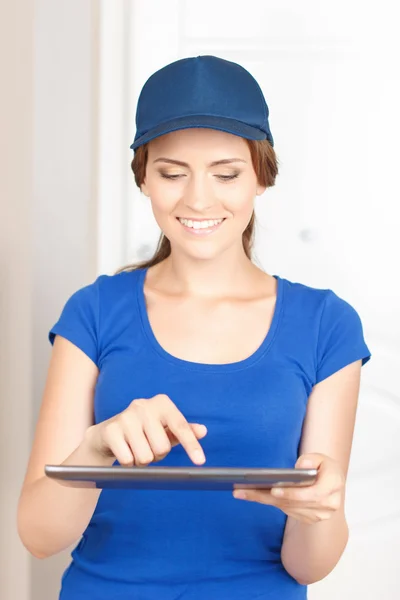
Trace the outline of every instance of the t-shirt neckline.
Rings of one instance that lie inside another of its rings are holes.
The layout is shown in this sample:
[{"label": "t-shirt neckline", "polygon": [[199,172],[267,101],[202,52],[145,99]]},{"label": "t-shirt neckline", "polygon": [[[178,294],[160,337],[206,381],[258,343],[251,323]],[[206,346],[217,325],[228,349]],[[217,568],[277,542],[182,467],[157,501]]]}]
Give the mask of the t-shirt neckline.
[{"label": "t-shirt neckline", "polygon": [[176,357],[165,350],[158,341],[151,326],[148,315],[144,291],[145,280],[148,268],[143,268],[135,271],[138,275],[138,279],[136,287],[136,295],[142,328],[147,340],[155,352],[163,359],[174,365],[191,371],[216,372],[220,373],[236,371],[250,367],[268,352],[276,335],[282,312],[284,296],[284,280],[277,275],[272,275],[277,281],[276,299],[273,316],[269,329],[266,335],[258,348],[249,356],[242,360],[230,363],[202,363],[191,361]]}]

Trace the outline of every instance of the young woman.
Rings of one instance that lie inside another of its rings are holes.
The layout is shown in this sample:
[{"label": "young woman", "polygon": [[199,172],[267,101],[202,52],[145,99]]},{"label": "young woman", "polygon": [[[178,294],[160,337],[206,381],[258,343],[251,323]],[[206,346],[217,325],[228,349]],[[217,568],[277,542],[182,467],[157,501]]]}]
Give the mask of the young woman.
[{"label": "young woman", "polygon": [[[251,261],[255,197],[274,185],[278,170],[265,99],[255,79],[240,65],[211,56],[201,56],[170,63],[147,80],[138,102],[132,167],[137,185],[148,198],[163,236],[152,260],[97,279],[71,296],[49,336],[54,346],[33,448],[19,504],[18,523],[21,540],[33,555],[43,558],[56,554],[79,540],[63,578],[60,598],[65,599],[187,600],[297,600],[307,598],[307,585],[325,577],[338,562],[349,538],[344,509],[345,489],[359,389],[361,366],[370,359],[358,313],[330,289],[317,289],[264,272]],[[249,467],[317,467],[318,479],[312,487],[228,492],[101,490],[66,488],[42,475],[45,463],[69,465],[147,465],[158,461],[167,466],[199,465]]]}]

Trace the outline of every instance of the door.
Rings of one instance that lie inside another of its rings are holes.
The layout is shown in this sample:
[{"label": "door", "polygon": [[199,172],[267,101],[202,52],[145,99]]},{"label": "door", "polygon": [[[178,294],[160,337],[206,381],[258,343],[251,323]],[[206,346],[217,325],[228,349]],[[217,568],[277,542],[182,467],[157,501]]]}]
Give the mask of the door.
[{"label": "door", "polygon": [[255,254],[266,271],[316,287],[329,287],[352,304],[362,317],[366,339],[374,357],[363,370],[359,409],[348,482],[347,514],[352,536],[345,553],[335,571],[323,581],[310,587],[310,600],[394,599],[398,598],[400,542],[399,464],[400,396],[397,375],[399,368],[400,320],[398,314],[400,294],[395,256],[399,254],[397,203],[399,197],[398,162],[400,87],[395,58],[400,52],[400,43],[396,28],[396,4],[386,0],[380,2],[378,12],[374,3],[338,0],[334,3],[258,0],[204,0],[199,1],[157,0],[117,3],[112,7],[103,2],[103,72],[101,125],[99,271],[111,271],[121,265],[150,256],[159,234],[148,200],[138,192],[129,169],[136,103],[141,87],[153,71],[181,57],[212,54],[241,63],[258,79],[270,109],[270,124],[280,165],[276,186],[257,199],[258,227]]}]

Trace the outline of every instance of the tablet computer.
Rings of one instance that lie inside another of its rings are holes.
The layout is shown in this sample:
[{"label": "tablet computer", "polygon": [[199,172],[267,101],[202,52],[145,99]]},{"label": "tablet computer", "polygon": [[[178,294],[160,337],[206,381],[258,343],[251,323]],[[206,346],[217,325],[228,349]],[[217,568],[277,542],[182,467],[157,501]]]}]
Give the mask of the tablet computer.
[{"label": "tablet computer", "polygon": [[168,467],[124,467],[120,466],[104,467],[45,465],[45,474],[62,484],[72,487],[114,488],[166,490],[232,490],[236,488],[251,488],[268,489],[272,487],[305,486],[313,484],[317,476],[317,469],[287,469],[250,468]]}]

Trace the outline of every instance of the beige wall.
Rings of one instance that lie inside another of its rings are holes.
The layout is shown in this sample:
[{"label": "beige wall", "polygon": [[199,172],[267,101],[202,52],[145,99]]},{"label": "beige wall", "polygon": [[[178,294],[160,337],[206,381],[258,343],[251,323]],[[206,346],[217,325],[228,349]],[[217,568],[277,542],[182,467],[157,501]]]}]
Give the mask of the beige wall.
[{"label": "beige wall", "polygon": [[1,60],[1,87],[0,266],[0,488],[0,600],[54,600],[57,596],[61,573],[69,559],[68,553],[43,561],[31,558],[19,541],[15,525],[15,513],[45,379],[51,347],[47,340],[47,333],[70,293],[96,276],[96,172],[98,3],[94,0],[12,0],[3,1],[0,20]]},{"label": "beige wall", "polygon": [[22,0],[14,0],[1,7],[0,24],[0,69],[1,77],[0,98],[0,211],[0,383],[0,597],[5,600],[28,599],[30,562],[15,533],[15,511],[21,478],[24,470],[29,441],[33,392],[32,387],[32,267],[32,221],[31,217],[32,203],[33,81],[32,64],[33,31],[32,27],[33,7]]}]

